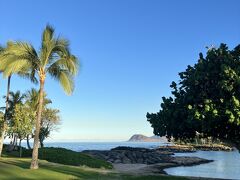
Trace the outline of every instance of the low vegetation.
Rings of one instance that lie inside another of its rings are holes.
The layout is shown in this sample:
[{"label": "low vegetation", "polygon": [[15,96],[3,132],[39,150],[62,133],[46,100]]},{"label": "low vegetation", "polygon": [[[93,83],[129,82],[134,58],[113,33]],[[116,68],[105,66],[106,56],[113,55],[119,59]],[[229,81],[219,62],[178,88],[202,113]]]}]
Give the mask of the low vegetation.
[{"label": "low vegetation", "polygon": [[[44,148],[39,148],[39,159],[43,160],[47,160],[49,162],[57,163],[66,165],[79,166],[86,166],[92,168],[98,168],[111,169],[113,168],[112,164],[106,161],[92,157],[86,154],[79,152],[77,152],[63,148],[46,147]],[[13,151],[8,151],[8,145],[4,145],[3,153],[3,157],[17,157],[17,159],[20,155],[20,151],[19,153],[20,148],[21,147],[17,146],[17,150]],[[27,149],[22,147],[22,154],[21,154],[23,158],[30,158],[32,153],[32,149]]]},{"label": "low vegetation", "polygon": [[[46,160],[50,162],[58,163],[66,165],[81,166],[87,166],[93,168],[101,168],[112,169],[112,164],[109,163],[105,161],[95,158],[92,157],[83,153],[77,152],[70,150],[62,148],[44,147],[46,148],[40,148],[39,151],[39,159]],[[23,157],[31,157],[32,151],[33,150],[24,149],[23,153]]]}]

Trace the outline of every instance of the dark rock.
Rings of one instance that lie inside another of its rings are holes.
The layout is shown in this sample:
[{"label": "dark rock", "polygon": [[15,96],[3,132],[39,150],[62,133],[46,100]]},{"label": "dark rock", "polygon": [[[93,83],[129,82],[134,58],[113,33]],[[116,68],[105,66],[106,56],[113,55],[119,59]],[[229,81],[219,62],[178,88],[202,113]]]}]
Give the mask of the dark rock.
[{"label": "dark rock", "polygon": [[[84,151],[84,153],[88,154],[97,158],[103,159],[108,161],[112,163],[134,164],[136,163],[152,165],[162,163],[168,163],[172,164],[172,166],[182,165],[199,164],[203,163],[212,162],[208,160],[195,157],[175,157],[171,156],[175,151],[180,152],[182,152],[182,150],[171,147],[167,147],[155,149],[138,148],[126,147],[118,147],[108,151],[99,151],[95,150],[91,151]],[[183,150],[185,152],[189,150]]]}]

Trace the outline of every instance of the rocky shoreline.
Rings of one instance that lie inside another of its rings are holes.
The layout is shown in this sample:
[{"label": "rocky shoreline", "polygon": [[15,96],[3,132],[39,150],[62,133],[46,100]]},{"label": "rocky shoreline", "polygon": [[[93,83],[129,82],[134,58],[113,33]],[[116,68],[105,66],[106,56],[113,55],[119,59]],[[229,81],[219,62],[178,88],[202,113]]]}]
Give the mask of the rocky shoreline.
[{"label": "rocky shoreline", "polygon": [[174,153],[185,153],[196,152],[197,150],[206,151],[231,151],[235,150],[231,147],[223,145],[217,144],[213,144],[211,145],[177,145],[165,146],[161,146],[157,148],[158,150],[171,152]]},{"label": "rocky shoreline", "polygon": [[212,162],[213,161],[197,157],[189,157],[185,156],[177,157],[171,156],[176,152],[194,152],[187,150],[182,150],[171,148],[170,151],[167,147],[163,148],[152,149],[142,148],[122,147],[118,147],[107,151],[95,150],[87,150],[83,151],[83,153],[105,160],[113,164],[116,170],[123,173],[142,174],[165,174],[164,170],[165,168],[181,166],[189,166]]}]

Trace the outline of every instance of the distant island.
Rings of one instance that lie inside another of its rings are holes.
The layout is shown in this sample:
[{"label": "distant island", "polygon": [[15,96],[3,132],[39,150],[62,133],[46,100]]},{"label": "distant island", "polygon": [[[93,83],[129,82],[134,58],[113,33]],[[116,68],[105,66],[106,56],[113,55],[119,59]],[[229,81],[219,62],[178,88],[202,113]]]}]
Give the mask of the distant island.
[{"label": "distant island", "polygon": [[166,137],[153,136],[149,137],[146,136],[141,134],[135,134],[127,141],[130,142],[166,142],[167,144],[168,140],[167,141]]}]

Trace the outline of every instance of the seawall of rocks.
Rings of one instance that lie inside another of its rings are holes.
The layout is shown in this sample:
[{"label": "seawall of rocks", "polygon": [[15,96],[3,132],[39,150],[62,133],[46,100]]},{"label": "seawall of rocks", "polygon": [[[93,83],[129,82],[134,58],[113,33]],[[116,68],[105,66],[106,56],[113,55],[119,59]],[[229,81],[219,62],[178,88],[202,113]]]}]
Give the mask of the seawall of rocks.
[{"label": "seawall of rocks", "polygon": [[212,162],[212,160],[208,160],[196,157],[178,157],[170,156],[174,154],[171,150],[171,152],[166,149],[150,149],[142,148],[122,147],[118,147],[108,151],[92,150],[86,150],[82,152],[84,153],[105,160],[112,163],[133,164],[147,164],[149,165],[162,163],[167,164],[165,163],[170,164],[171,168],[173,166],[179,166],[184,165],[184,166],[200,164],[205,163]]}]

